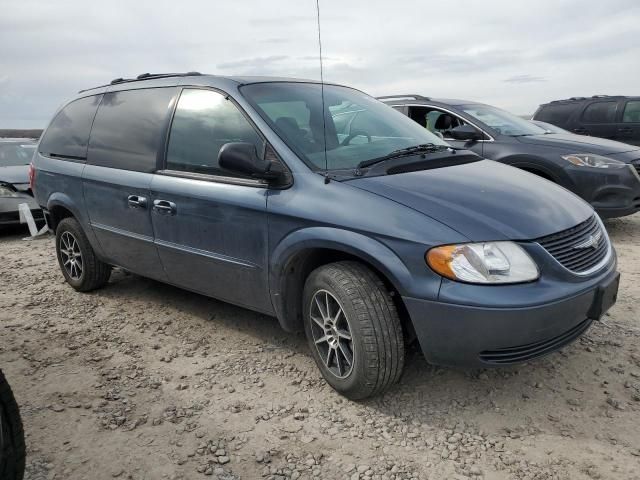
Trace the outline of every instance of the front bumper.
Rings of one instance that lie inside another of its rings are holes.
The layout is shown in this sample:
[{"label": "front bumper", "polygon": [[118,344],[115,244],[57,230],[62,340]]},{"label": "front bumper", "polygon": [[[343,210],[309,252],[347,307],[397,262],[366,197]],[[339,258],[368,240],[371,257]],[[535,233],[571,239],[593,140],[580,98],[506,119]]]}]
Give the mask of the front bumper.
[{"label": "front bumper", "polygon": [[405,297],[403,299],[425,357],[430,363],[451,366],[483,367],[518,363],[548,354],[572,342],[588,329],[595,316],[599,316],[605,312],[593,307],[601,303],[602,292],[608,292],[609,298],[605,299],[605,310],[614,303],[619,275],[614,269],[610,270],[587,289],[568,297],[534,306],[499,308],[453,304]]},{"label": "front bumper", "polygon": [[572,190],[592,205],[602,218],[609,218],[625,216],[640,211],[640,176],[634,166],[630,164],[625,168],[615,169],[600,169],[570,166],[566,170],[573,183]]},{"label": "front bumper", "polygon": [[22,203],[27,203],[36,222],[44,221],[44,215],[34,198],[27,194],[19,192],[17,197],[0,197],[0,225],[12,225],[20,223],[18,205]]}]

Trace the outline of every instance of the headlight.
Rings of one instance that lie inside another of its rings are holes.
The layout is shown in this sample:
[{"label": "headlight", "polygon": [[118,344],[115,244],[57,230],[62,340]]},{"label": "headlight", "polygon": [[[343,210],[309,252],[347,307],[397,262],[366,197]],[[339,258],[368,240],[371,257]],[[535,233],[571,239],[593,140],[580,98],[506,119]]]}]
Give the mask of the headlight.
[{"label": "headlight", "polygon": [[583,166],[597,168],[622,168],[627,167],[625,163],[617,160],[598,155],[590,154],[571,154],[562,156],[561,158],[577,166]]},{"label": "headlight", "polygon": [[537,266],[528,254],[518,245],[511,241],[499,242],[475,243],[442,246],[433,248],[427,252],[426,257],[427,264],[437,273],[449,279],[472,283],[489,284],[498,284],[526,282],[535,280],[540,276]]},{"label": "headlight", "polygon": [[7,186],[1,185],[0,186],[0,197],[17,197],[19,196],[16,191],[15,191]]}]

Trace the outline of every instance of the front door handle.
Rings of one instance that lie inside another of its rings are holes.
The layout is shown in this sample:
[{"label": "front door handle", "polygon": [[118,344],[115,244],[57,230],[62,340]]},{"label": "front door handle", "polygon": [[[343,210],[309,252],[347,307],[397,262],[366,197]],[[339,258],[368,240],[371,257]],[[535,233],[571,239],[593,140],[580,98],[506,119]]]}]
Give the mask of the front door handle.
[{"label": "front door handle", "polygon": [[632,128],[630,127],[623,127],[618,129],[618,132],[623,133],[632,133]]},{"label": "front door handle", "polygon": [[157,213],[167,215],[175,215],[177,208],[175,203],[165,200],[154,200],[153,204],[153,208]]},{"label": "front door handle", "polygon": [[147,206],[147,198],[142,196],[136,195],[129,195],[127,199],[129,208],[146,208]]}]

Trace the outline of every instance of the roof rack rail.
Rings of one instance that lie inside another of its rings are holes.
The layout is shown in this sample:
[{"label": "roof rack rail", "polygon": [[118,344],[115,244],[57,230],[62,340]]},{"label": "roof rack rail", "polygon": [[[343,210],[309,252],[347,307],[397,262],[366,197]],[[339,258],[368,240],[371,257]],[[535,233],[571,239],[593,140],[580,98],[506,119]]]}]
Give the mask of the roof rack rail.
[{"label": "roof rack rail", "polygon": [[404,99],[425,100],[427,101],[431,99],[430,98],[417,94],[407,94],[403,95],[392,95],[375,97],[379,100],[398,99]]},{"label": "roof rack rail", "polygon": [[192,71],[184,73],[143,73],[139,75],[135,78],[125,78],[121,77],[114,79],[108,84],[81,90],[77,93],[81,93],[97,88],[106,87],[110,85],[114,85],[122,83],[127,83],[151,79],[161,78],[176,77],[192,76],[196,76],[203,75],[199,72]]},{"label": "roof rack rail", "polygon": [[590,98],[605,98],[609,97],[609,95],[594,95]]}]

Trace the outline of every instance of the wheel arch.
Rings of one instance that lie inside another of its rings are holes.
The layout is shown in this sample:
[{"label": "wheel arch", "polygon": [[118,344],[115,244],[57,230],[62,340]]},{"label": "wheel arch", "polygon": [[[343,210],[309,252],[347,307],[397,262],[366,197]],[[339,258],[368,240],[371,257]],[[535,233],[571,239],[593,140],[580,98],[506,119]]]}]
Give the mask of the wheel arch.
[{"label": "wheel arch", "polygon": [[561,183],[558,173],[547,165],[550,161],[546,159],[529,156],[520,156],[518,155],[502,160],[503,162],[520,169],[539,176],[555,183]]},{"label": "wheel arch", "polygon": [[320,266],[343,260],[357,261],[372,269],[383,281],[391,293],[401,318],[406,325],[407,331],[413,331],[411,322],[405,322],[408,318],[402,300],[403,285],[411,280],[411,273],[397,255],[385,245],[370,237],[354,232],[326,227],[315,227],[296,231],[285,238],[273,251],[270,261],[270,289],[273,306],[282,328],[288,331],[299,331],[302,326],[302,293],[306,279],[311,272]]},{"label": "wheel arch", "polygon": [[54,232],[59,222],[65,218],[72,217],[76,218],[80,223],[80,218],[79,213],[73,205],[73,203],[67,195],[63,193],[53,193],[47,201],[47,206],[49,226]]}]

